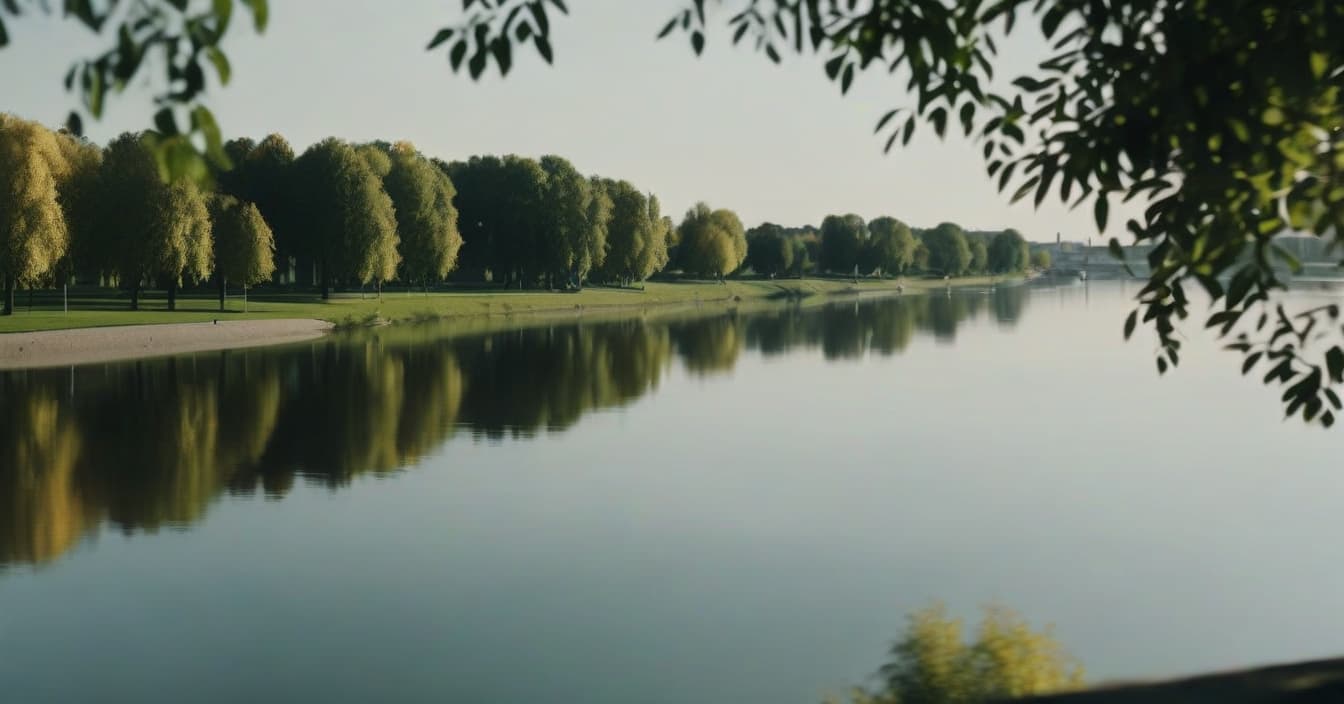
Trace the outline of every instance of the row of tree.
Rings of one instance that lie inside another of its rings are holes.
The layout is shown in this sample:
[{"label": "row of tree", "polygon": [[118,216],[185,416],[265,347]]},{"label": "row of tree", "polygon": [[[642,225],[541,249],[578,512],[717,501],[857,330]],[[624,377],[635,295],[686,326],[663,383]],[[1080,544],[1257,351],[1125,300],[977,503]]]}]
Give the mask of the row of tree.
[{"label": "row of tree", "polygon": [[803,273],[814,270],[842,274],[857,273],[865,276],[900,275],[914,272],[952,276],[987,273],[1011,273],[1023,271],[1031,265],[1048,266],[1048,261],[1033,261],[1028,243],[1020,233],[1012,229],[995,232],[967,232],[954,223],[943,223],[932,229],[913,229],[895,217],[883,216],[866,223],[858,214],[828,215],[817,232],[807,228],[790,230],[771,223],[764,224],[747,232],[748,248],[747,265],[757,273],[769,276]]},{"label": "row of tree", "polygon": [[968,233],[949,223],[920,232],[889,216],[866,222],[856,215],[828,216],[819,230],[764,224],[747,232],[735,212],[698,203],[677,224],[662,214],[659,200],[626,181],[584,175],[562,157],[480,156],[452,163],[426,157],[407,142],[355,144],[329,138],[297,155],[280,135],[230,141],[223,149],[231,165],[193,180],[170,180],[154,133],[120,135],[105,148],[6,114],[0,119],[0,268],[6,313],[12,312],[14,289],[77,279],[122,286],[136,309],[143,287],[156,285],[167,290],[169,309],[174,308],[179,287],[214,278],[223,307],[227,285],[250,286],[281,275],[282,280],[309,279],[328,298],[333,287],[399,281],[428,287],[458,269],[462,278],[526,287],[571,288],[590,280],[628,285],[668,269],[713,279],[749,270],[766,276],[813,271],[898,275],[913,271],[947,274],[1018,271],[1026,267],[1027,244],[1018,232]]},{"label": "row of tree", "polygon": [[215,277],[222,297],[227,284],[253,285],[295,268],[311,268],[326,298],[334,285],[380,283],[395,279],[423,285],[442,279],[456,268],[465,242],[458,226],[460,209],[470,243],[462,258],[476,273],[520,285],[574,285],[591,278],[629,283],[666,267],[675,230],[656,200],[624,181],[584,176],[563,158],[480,157],[450,164],[426,158],[407,143],[352,144],[332,138],[319,142],[298,156],[281,136],[230,141],[224,148],[231,165],[196,179],[169,180],[153,133],[120,135],[104,149],[64,132],[54,132],[34,122],[0,114],[0,266],[6,312],[12,312],[14,289],[47,285],[73,277],[121,286],[130,292],[133,309],[144,286],[157,284],[168,290],[171,309],[179,286]]}]

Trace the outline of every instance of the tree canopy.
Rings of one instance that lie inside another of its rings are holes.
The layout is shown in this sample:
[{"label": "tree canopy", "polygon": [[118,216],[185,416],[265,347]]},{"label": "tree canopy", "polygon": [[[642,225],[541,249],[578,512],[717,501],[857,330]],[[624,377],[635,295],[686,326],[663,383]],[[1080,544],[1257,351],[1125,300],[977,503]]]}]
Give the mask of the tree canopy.
[{"label": "tree canopy", "polygon": [[394,278],[397,264],[397,223],[392,201],[383,189],[381,176],[370,163],[370,159],[350,144],[334,139],[327,139],[312,146],[295,162],[298,205],[306,215],[303,236],[305,249],[316,258],[321,269],[323,295],[327,298],[333,280],[348,279],[363,283]]},{"label": "tree canopy", "polygon": [[462,265],[481,272],[489,270],[500,280],[521,282],[529,272],[534,276],[543,268],[536,238],[538,214],[542,206],[546,174],[535,160],[513,155],[499,156],[474,156],[464,162],[454,162],[445,167],[458,192],[455,202],[459,211],[459,226],[463,236]]},{"label": "tree canopy", "polygon": [[1024,237],[1014,229],[1008,229],[995,235],[990,242],[988,249],[988,267],[991,272],[998,273],[1009,273],[1025,270],[1029,263],[1029,246]]},{"label": "tree canopy", "polygon": [[866,224],[860,216],[854,214],[828,215],[821,224],[821,243],[819,265],[822,270],[843,273],[852,272],[858,263],[862,248],[866,246],[869,232]]},{"label": "tree canopy", "polygon": [[388,173],[382,181],[394,207],[400,244],[402,274],[407,281],[425,282],[442,280],[455,267],[462,240],[458,227],[458,213],[453,203],[455,189],[447,175],[407,143],[399,143],[392,148]]},{"label": "tree canopy", "polygon": [[988,247],[985,239],[981,237],[968,238],[971,258],[967,271],[974,273],[980,273],[986,271],[988,266]]},{"label": "tree canopy", "polygon": [[607,251],[599,273],[603,278],[622,282],[641,281],[665,266],[668,260],[667,245],[667,225],[660,212],[660,204],[655,196],[646,196],[628,181],[603,180],[603,189],[613,204],[606,237]]},{"label": "tree canopy", "polygon": [[296,230],[302,216],[295,212],[297,194],[291,181],[295,154],[287,140],[279,134],[270,134],[257,143],[245,138],[232,140],[225,145],[233,168],[217,170],[216,181],[219,191],[255,205],[272,230],[276,241],[277,257],[291,257],[302,249]]},{"label": "tree canopy", "polygon": [[771,223],[764,223],[746,232],[748,246],[747,265],[757,273],[771,277],[784,273],[792,267],[794,256],[794,248],[792,243],[785,235],[781,226]]},{"label": "tree canopy", "polygon": [[870,233],[868,244],[869,253],[866,258],[870,265],[869,273],[875,270],[890,274],[902,274],[913,264],[916,241],[909,226],[897,219],[889,216],[881,216],[867,223]]},{"label": "tree canopy", "polygon": [[65,179],[69,166],[56,137],[41,125],[6,114],[0,114],[0,274],[5,292],[3,312],[7,315],[13,313],[13,292],[17,284],[33,283],[52,272],[69,247],[69,233],[58,193],[58,182]]},{"label": "tree canopy", "polygon": [[211,200],[210,207],[214,240],[215,274],[220,277],[221,288],[228,280],[246,287],[267,281],[275,271],[275,249],[273,233],[254,204],[242,202],[228,195],[218,195]]},{"label": "tree canopy", "polygon": [[965,642],[961,620],[949,617],[943,605],[937,604],[910,615],[904,636],[891,647],[892,660],[881,668],[884,687],[875,693],[857,689],[849,697],[850,704],[981,704],[1082,688],[1084,674],[1082,666],[1060,646],[1049,629],[1035,631],[1017,614],[1001,607],[988,607],[972,641]]},{"label": "tree canopy", "polygon": [[724,209],[713,210],[702,201],[688,211],[678,229],[680,237],[679,254],[679,266],[686,272],[703,276],[722,277],[737,269],[745,261],[747,247],[744,230],[740,220],[733,211]]},{"label": "tree canopy", "polygon": [[62,131],[55,134],[66,164],[64,177],[57,181],[58,198],[65,218],[70,240],[68,270],[73,270],[84,264],[91,265],[96,271],[99,260],[106,260],[106,254],[96,253],[97,231],[101,224],[99,212],[99,174],[103,157],[102,148],[80,137]]},{"label": "tree canopy", "polygon": [[968,271],[972,261],[972,253],[964,231],[958,225],[944,222],[931,230],[923,231],[921,239],[928,253],[927,268],[951,276],[956,276]]},{"label": "tree canopy", "polygon": [[170,307],[174,306],[174,294],[180,282],[203,279],[210,274],[213,248],[209,215],[204,196],[192,181],[182,180],[165,183],[161,178],[152,148],[143,135],[125,133],[113,141],[106,150],[99,177],[102,205],[99,210],[103,220],[100,230],[109,238],[107,246],[99,248],[110,254],[109,264],[132,295],[131,304],[134,309],[139,306],[139,292],[149,277],[164,278],[170,291]]}]

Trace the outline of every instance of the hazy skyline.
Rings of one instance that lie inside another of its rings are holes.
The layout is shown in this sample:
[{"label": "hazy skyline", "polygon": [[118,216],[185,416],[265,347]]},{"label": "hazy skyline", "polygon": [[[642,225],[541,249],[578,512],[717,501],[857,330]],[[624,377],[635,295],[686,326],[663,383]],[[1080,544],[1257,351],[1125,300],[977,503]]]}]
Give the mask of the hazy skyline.
[{"label": "hazy skyline", "polygon": [[[909,146],[885,156],[872,126],[888,108],[911,104],[899,79],[877,73],[861,76],[848,97],[826,79],[818,56],[787,56],[779,67],[744,46],[732,49],[720,16],[704,56],[696,59],[682,35],[653,39],[662,22],[685,4],[683,0],[575,0],[569,17],[553,17],[554,67],[548,67],[529,47],[516,57],[514,71],[504,80],[492,70],[479,84],[449,70],[445,51],[425,52],[425,45],[436,29],[461,18],[459,0],[399,0],[393,9],[370,10],[364,3],[275,0],[267,33],[257,36],[244,16],[237,17],[225,45],[234,70],[231,84],[220,88],[211,75],[207,101],[229,138],[281,133],[299,152],[320,138],[411,140],[426,154],[450,160],[481,154],[562,155],[586,173],[626,179],[658,196],[674,219],[699,200],[738,211],[748,228],[766,220],[788,225],[818,224],[827,213],[855,212],[867,219],[889,214],[919,228],[950,220],[970,229],[1017,228],[1034,241],[1096,237],[1089,207],[1072,212],[1048,200],[1038,212],[1025,202],[1011,207],[985,174],[978,147],[956,134],[941,142],[924,128]],[[0,110],[58,125],[77,101],[61,84],[70,60],[106,49],[109,39],[93,35],[73,21],[32,13],[11,23],[12,45],[0,51],[4,98]],[[102,144],[123,131],[147,128],[152,110],[146,80],[162,74],[143,70],[138,83],[113,100],[101,121],[85,120],[88,137]],[[1036,38],[1024,33],[1006,48],[997,78],[1010,81],[1043,50]]]}]

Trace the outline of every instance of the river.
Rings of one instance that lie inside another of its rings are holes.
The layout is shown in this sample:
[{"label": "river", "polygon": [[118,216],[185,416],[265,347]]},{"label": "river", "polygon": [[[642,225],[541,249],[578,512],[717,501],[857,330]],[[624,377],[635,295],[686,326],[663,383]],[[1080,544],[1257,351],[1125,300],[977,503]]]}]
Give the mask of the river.
[{"label": "river", "polygon": [[869,680],[910,612],[937,600],[973,620],[979,604],[1002,603],[1043,624],[1087,666],[1090,680],[1160,676],[1343,653],[1344,569],[1331,546],[1344,503],[1341,435],[1281,419],[1275,394],[1240,376],[1238,357],[1221,351],[1191,325],[1181,368],[1159,379],[1151,341],[1120,339],[1134,284],[1096,283],[1012,287],[701,315],[683,312],[612,321],[534,321],[524,329],[463,335],[437,325],[382,328],[295,346],[0,374],[0,697],[9,702],[282,701],[363,702],[811,702]]}]

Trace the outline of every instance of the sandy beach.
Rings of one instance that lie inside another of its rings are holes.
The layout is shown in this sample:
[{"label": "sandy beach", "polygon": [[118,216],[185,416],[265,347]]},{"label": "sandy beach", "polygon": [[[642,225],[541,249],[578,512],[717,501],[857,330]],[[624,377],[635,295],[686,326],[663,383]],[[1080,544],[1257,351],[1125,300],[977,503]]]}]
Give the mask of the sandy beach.
[{"label": "sandy beach", "polygon": [[216,350],[264,346],[304,341],[321,337],[333,327],[329,322],[305,319],[278,319],[208,323],[144,325],[0,334],[0,370],[74,365]]}]

